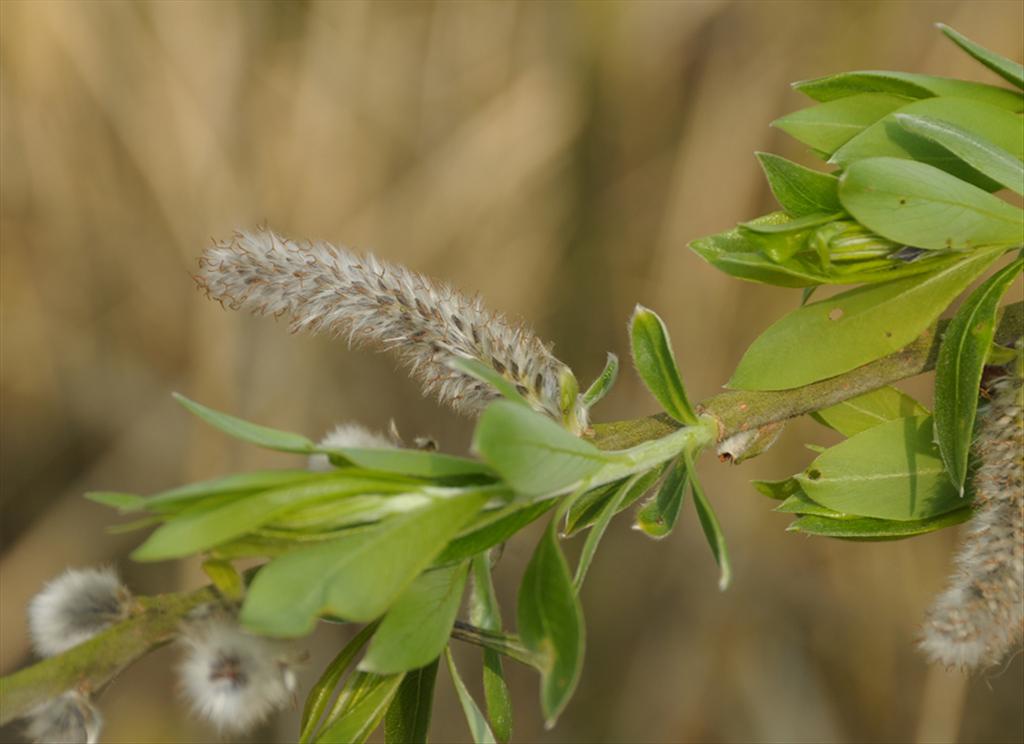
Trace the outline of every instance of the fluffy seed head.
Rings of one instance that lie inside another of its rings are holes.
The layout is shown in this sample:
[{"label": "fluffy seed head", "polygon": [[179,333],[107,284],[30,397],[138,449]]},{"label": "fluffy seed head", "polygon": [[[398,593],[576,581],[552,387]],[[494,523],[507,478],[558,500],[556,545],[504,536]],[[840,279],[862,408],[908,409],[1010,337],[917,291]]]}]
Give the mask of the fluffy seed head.
[{"label": "fluffy seed head", "polygon": [[58,697],[39,705],[28,715],[25,725],[25,734],[31,741],[49,744],[97,744],[102,726],[102,718],[98,710],[86,696],[76,691],[69,691]]},{"label": "fluffy seed head", "polygon": [[293,330],[347,335],[349,341],[395,351],[430,395],[464,413],[475,414],[499,395],[491,386],[445,365],[446,359],[452,356],[478,360],[511,381],[535,409],[553,417],[577,433],[586,428],[585,410],[579,401],[574,376],[531,331],[485,309],[479,298],[469,299],[449,287],[400,266],[381,261],[370,255],[360,256],[324,242],[302,243],[286,240],[265,229],[237,233],[232,240],[217,244],[203,252],[196,280],[208,296],[233,309],[243,308],[259,314],[289,317]]},{"label": "fluffy seed head", "polygon": [[[319,445],[326,448],[392,448],[397,447],[392,440],[357,423],[344,423],[338,425],[324,436]],[[331,464],[326,454],[314,454],[309,457],[309,469],[316,471],[326,471],[331,469]]]},{"label": "fluffy seed head", "polygon": [[85,569],[70,569],[49,583],[31,601],[28,607],[29,628],[34,648],[39,655],[46,657],[59,654],[89,639],[126,614],[130,594],[120,581],[112,568],[89,568]]},{"label": "fluffy seed head", "polygon": [[297,684],[293,666],[294,658],[284,643],[244,633],[232,618],[216,615],[184,625],[180,639],[185,651],[180,673],[183,691],[194,711],[223,731],[239,733],[249,730],[292,701]]},{"label": "fluffy seed head", "polygon": [[927,618],[920,647],[932,661],[960,669],[973,670],[997,664],[1024,640],[1024,418],[1024,388],[1019,374],[1013,374],[991,385],[991,401],[979,411],[974,453],[979,465],[972,479],[976,511],[956,560],[957,571],[949,586],[936,600]]}]

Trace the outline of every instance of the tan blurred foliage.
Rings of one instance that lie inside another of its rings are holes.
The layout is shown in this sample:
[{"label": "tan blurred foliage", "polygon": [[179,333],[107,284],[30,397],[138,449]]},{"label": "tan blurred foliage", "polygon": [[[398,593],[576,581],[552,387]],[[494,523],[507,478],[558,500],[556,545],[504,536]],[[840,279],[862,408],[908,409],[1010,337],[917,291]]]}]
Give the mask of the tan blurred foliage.
[{"label": "tan blurred foliage", "polygon": [[[901,69],[995,80],[931,28],[939,20],[1016,59],[1021,57],[1024,5],[1018,2],[203,3],[23,2],[0,2],[3,293],[1,671],[29,663],[23,606],[44,580],[68,566],[115,561],[140,593],[194,586],[203,580],[194,565],[132,565],[125,557],[138,535],[106,536],[111,513],[80,498],[90,488],[150,491],[229,471],[288,462],[205,430],[171,402],[172,389],[251,419],[316,435],[342,419],[436,437],[452,452],[465,448],[471,424],[426,402],[388,359],[354,352],[328,339],[289,336],[283,323],[232,315],[195,292],[189,273],[208,238],[263,221],[287,236],[325,238],[368,250],[481,293],[493,308],[526,318],[586,380],[599,371],[607,349],[626,357],[625,320],[637,300],[656,309],[669,323],[689,387],[697,399],[714,393],[757,332],[797,302],[794,293],[733,281],[702,263],[684,244],[772,208],[751,151],[768,149],[810,163],[809,156],[767,123],[803,103],[788,82],[846,69]],[[654,544],[617,522],[596,559],[583,597],[588,619],[588,659],[580,690],[555,731],[542,731],[532,673],[512,667],[518,740],[558,742],[737,741],[1020,741],[1024,736],[1021,659],[994,675],[968,681],[927,667],[912,648],[917,624],[948,570],[954,531],[894,544],[848,544],[786,535],[786,521],[746,481],[800,470],[808,456],[803,442],[825,442],[824,431],[799,422],[769,455],[735,469],[708,460],[701,468],[733,549],[735,583],[724,596],[692,511],[669,541]],[[103,697],[108,741],[204,741],[214,734],[189,718],[173,691],[173,652],[163,651],[127,672]],[[656,406],[627,371],[598,418],[642,415]],[[468,739],[449,685],[441,681],[434,731],[437,742]],[[522,538],[507,548],[498,577],[507,615],[532,540]],[[329,628],[313,637],[307,678],[318,672],[343,636]],[[287,741],[296,731],[292,713],[256,737]],[[476,678],[477,653],[463,650],[469,678]]]}]

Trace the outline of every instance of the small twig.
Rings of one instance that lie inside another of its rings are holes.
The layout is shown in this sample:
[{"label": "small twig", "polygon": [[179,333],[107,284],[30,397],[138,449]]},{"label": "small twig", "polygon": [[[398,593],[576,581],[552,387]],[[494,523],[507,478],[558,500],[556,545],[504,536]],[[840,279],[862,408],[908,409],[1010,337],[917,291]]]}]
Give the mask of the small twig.
[{"label": "small twig", "polygon": [[[812,412],[933,369],[937,358],[942,334],[949,321],[941,321],[936,329],[927,331],[914,342],[897,352],[843,374],[801,387],[778,391],[728,391],[712,397],[698,406],[701,412],[711,414],[719,422],[719,441],[735,434]],[[625,449],[649,440],[660,438],[678,429],[680,425],[663,413],[643,418],[593,425],[592,441],[602,449]],[[1001,308],[995,342],[1008,345],[1024,335],[1024,303],[1017,302]]]}]

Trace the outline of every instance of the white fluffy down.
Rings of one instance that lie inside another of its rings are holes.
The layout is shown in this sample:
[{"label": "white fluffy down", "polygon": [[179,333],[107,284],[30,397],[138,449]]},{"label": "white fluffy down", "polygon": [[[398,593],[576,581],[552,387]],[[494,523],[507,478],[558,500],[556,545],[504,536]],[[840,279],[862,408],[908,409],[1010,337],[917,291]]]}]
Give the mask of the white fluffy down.
[{"label": "white fluffy down", "polygon": [[102,726],[102,719],[98,710],[87,697],[76,691],[70,691],[37,707],[28,716],[24,733],[31,741],[49,744],[97,744]]},{"label": "white fluffy down", "polygon": [[282,643],[244,633],[232,620],[214,619],[187,627],[181,639],[186,651],[180,670],[183,691],[194,711],[223,731],[238,733],[251,729],[292,701],[296,685],[295,675],[288,662],[286,647]]},{"label": "white fluffy down", "polygon": [[[320,442],[320,446],[327,448],[395,448],[395,444],[388,438],[356,423],[344,423],[338,425],[327,434]],[[310,455],[308,467],[311,471],[328,471],[332,467],[326,455],[320,454]]]},{"label": "white fluffy down", "polygon": [[112,568],[70,569],[50,582],[31,601],[28,607],[29,628],[35,650],[43,657],[57,655],[91,638],[123,615],[125,604],[130,595]]}]

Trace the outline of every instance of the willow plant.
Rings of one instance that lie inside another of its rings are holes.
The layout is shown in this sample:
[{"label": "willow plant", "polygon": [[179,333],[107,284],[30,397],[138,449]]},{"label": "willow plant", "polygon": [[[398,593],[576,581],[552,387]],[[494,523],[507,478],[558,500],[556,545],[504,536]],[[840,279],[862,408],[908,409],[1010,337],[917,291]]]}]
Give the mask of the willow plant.
[{"label": "willow plant", "polygon": [[[121,669],[156,646],[176,639],[183,648],[182,686],[198,713],[228,731],[243,731],[263,720],[295,695],[296,642],[324,621],[362,626],[331,661],[306,697],[299,742],[362,742],[381,724],[389,743],[426,740],[437,669],[445,659],[475,742],[509,741],[513,711],[501,666],[507,659],[537,669],[543,718],[552,727],[572,697],[584,666],[584,617],[578,594],[603,535],[615,515],[629,511],[636,529],[657,540],[671,534],[687,496],[692,500],[726,589],[731,576],[727,543],[693,464],[707,449],[736,464],[767,451],[788,419],[806,414],[845,437],[788,480],[752,484],[794,518],[788,530],[809,535],[866,541],[908,538],[969,521],[954,577],[924,624],[921,647],[933,662],[973,670],[997,663],[1021,641],[1024,576],[1024,477],[1022,473],[1022,305],[999,306],[1024,264],[1024,212],[994,192],[1024,193],[1024,68],[943,27],[954,43],[1009,82],[1015,89],[918,74],[862,70],[794,84],[816,103],[774,122],[833,167],[825,173],[764,152],[756,155],[781,209],[690,244],[713,267],[740,279],[802,290],[800,306],[767,328],[748,348],[722,394],[695,405],[687,396],[664,321],[640,305],[629,322],[633,367],[664,412],[642,419],[596,424],[595,410],[617,380],[616,357],[587,389],[535,334],[453,289],[399,266],[322,243],[293,242],[265,229],[241,232],[204,252],[196,279],[208,296],[230,308],[289,317],[295,330],[327,333],[397,353],[430,395],[477,420],[469,458],[346,424],[321,441],[251,423],[176,395],[186,409],[231,438],[299,456],[294,469],[237,473],[148,496],[105,491],[87,496],[134,519],[116,529],[153,529],[132,555],[139,562],[201,556],[212,585],[181,594],[134,598],[111,571],[72,571],[47,586],[29,608],[33,640],[44,661],[2,679],[2,719],[26,717],[30,737],[96,740],[100,717],[94,698]],[[501,614],[490,575],[500,546],[537,519],[547,523],[523,576],[513,614]],[[483,706],[470,696],[447,646],[455,640],[475,644],[483,652]],[[892,386],[898,380],[935,369],[934,411]],[[580,534],[584,544],[575,568],[566,560],[560,543]],[[825,284],[853,287],[815,302],[812,293]],[[259,567],[240,573],[235,562],[255,558]],[[938,320],[961,297],[952,319]]]}]

